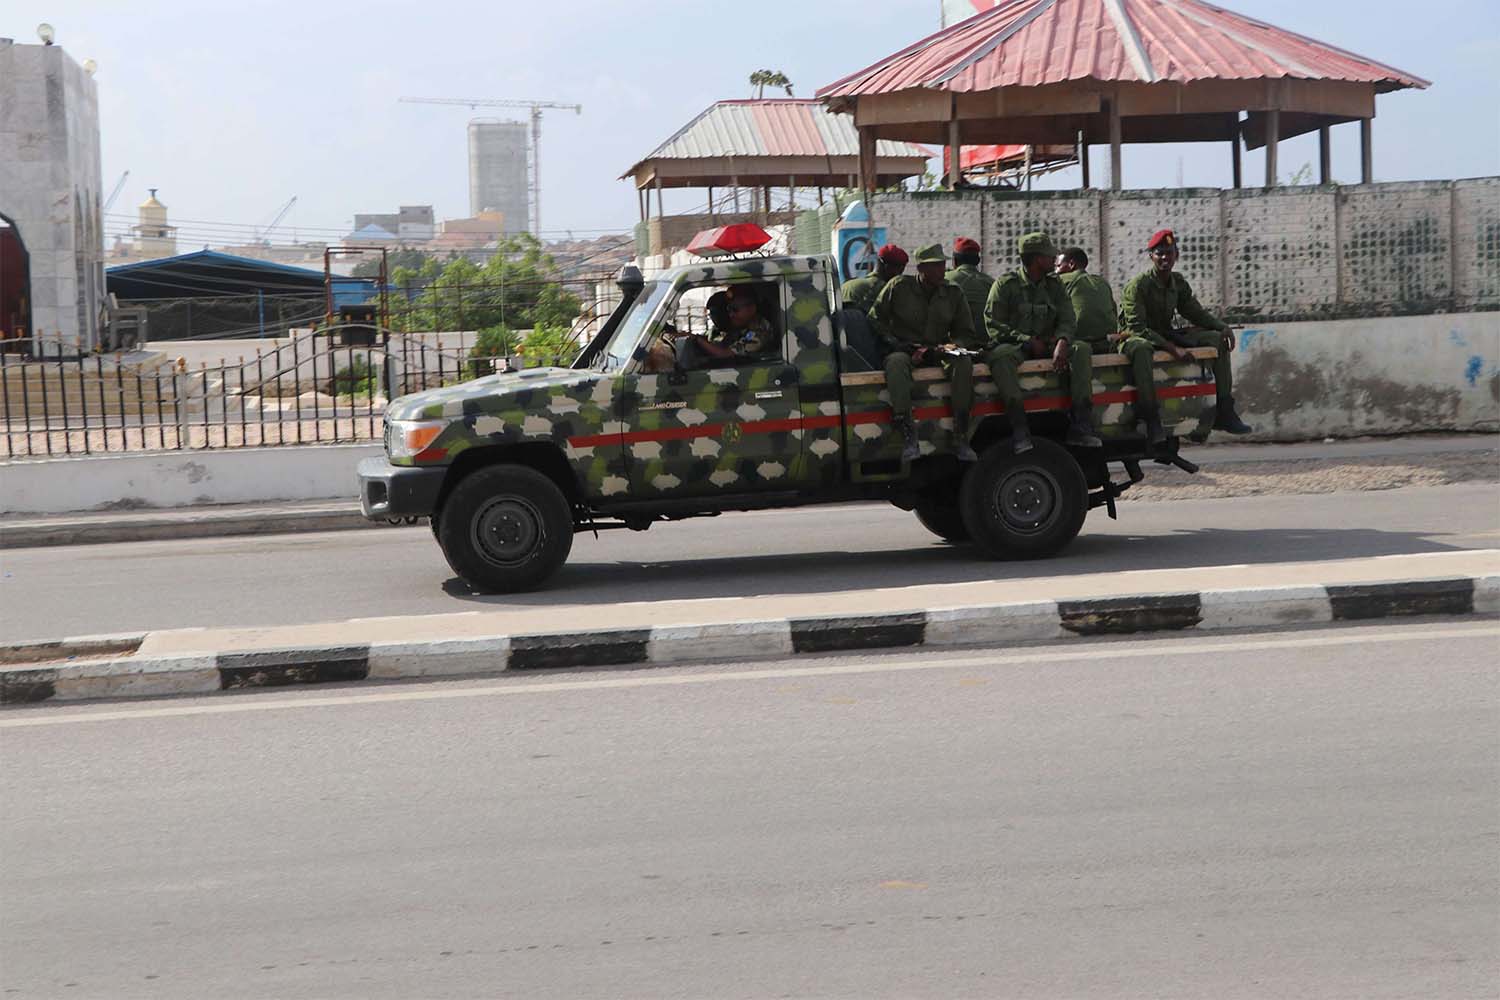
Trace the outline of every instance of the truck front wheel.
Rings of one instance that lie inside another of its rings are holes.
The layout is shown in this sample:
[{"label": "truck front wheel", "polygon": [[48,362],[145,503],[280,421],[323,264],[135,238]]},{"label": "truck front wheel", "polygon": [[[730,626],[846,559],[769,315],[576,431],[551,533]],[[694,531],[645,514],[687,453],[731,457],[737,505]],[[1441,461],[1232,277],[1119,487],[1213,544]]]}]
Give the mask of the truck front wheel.
[{"label": "truck front wheel", "polygon": [[463,479],[452,491],[435,521],[435,534],[451,568],[475,589],[496,594],[534,589],[551,577],[565,563],[573,541],[573,523],[570,505],[560,489],[544,475],[526,466],[503,464],[480,469]]},{"label": "truck front wheel", "polygon": [[1036,439],[1034,449],[1018,456],[1011,452],[1008,441],[990,448],[965,478],[960,495],[960,507],[973,544],[988,558],[1038,558],[1053,555],[1069,543],[1081,529],[1088,509],[1087,484],[1081,467],[1063,447],[1044,439]]}]

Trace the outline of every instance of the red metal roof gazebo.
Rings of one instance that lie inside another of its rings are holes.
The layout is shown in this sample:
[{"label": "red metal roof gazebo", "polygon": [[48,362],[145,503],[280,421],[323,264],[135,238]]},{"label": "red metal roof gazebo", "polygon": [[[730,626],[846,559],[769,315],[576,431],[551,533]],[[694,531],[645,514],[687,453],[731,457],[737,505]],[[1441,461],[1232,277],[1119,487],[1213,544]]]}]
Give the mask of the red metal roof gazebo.
[{"label": "red metal roof gazebo", "polygon": [[1249,148],[1267,147],[1267,186],[1275,185],[1276,141],[1316,130],[1320,132],[1322,180],[1330,180],[1328,128],[1341,122],[1361,122],[1363,179],[1372,180],[1370,120],[1375,116],[1375,95],[1405,88],[1425,88],[1429,82],[1398,69],[1199,0],[1009,0],[917,42],[816,92],[834,112],[852,112],[863,152],[878,140],[896,139],[947,144],[953,150],[966,143],[1076,144],[1110,143],[1112,158],[1111,185],[1120,187],[1120,146],[1126,142],[1226,141],[1233,143],[1235,184],[1240,186],[1240,139]]}]

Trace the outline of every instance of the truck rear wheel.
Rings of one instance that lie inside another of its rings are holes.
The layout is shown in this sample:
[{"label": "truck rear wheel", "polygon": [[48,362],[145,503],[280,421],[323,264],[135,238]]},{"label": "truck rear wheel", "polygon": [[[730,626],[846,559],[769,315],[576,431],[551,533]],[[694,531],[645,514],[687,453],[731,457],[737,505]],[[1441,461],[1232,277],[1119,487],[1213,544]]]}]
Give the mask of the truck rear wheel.
[{"label": "truck rear wheel", "polygon": [[483,592],[504,593],[534,589],[551,577],[565,562],[574,539],[571,507],[560,489],[544,475],[526,466],[503,464],[480,469],[463,479],[450,493],[436,521],[435,535],[451,568],[470,585]]},{"label": "truck rear wheel", "polygon": [[959,487],[957,482],[942,484],[944,488],[926,493],[918,499],[913,509],[920,523],[933,534],[951,543],[960,544],[970,541],[969,530],[963,518],[958,495]]},{"label": "truck rear wheel", "polygon": [[1053,555],[1067,545],[1080,531],[1088,509],[1087,484],[1081,467],[1064,448],[1047,439],[1035,439],[1034,449],[1019,456],[1011,452],[1008,441],[989,448],[965,478],[958,503],[973,544],[988,558],[1039,558]]}]

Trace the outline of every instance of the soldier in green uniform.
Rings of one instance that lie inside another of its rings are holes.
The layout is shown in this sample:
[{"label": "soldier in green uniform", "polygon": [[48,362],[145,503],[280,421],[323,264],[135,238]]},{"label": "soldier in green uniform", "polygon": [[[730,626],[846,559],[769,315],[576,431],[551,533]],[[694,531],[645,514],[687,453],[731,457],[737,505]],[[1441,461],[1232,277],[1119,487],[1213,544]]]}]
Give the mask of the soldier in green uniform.
[{"label": "soldier in green uniform", "polygon": [[1051,357],[1055,371],[1066,374],[1072,400],[1072,415],[1066,438],[1068,444],[1086,447],[1101,447],[1092,425],[1092,351],[1088,343],[1077,339],[1075,315],[1069,296],[1053,272],[1057,251],[1047,234],[1038,232],[1022,235],[1017,246],[1022,266],[996,280],[985,306],[985,327],[989,340],[984,357],[1004,404],[1012,429],[1012,449],[1018,454],[1033,449],[1019,377],[1019,365],[1026,360]]},{"label": "soldier in green uniform", "polygon": [[840,297],[845,307],[858,310],[868,314],[882,288],[892,279],[903,274],[908,262],[908,254],[901,248],[893,244],[887,244],[878,251],[875,272],[869,276],[847,280],[840,288]]},{"label": "soldier in green uniform", "polygon": [[893,424],[905,440],[901,460],[910,462],[921,454],[912,420],[912,368],[942,364],[952,383],[951,406],[953,411],[957,458],[965,462],[978,460],[968,441],[969,418],[973,400],[973,357],[969,354],[943,350],[949,343],[967,351],[980,345],[963,291],[945,281],[946,259],[939,243],[916,251],[917,277],[901,275],[884,285],[869,314],[885,353],[884,369],[893,415]]},{"label": "soldier in green uniform", "polygon": [[[1179,361],[1189,358],[1188,347],[1215,347],[1219,353],[1214,365],[1217,395],[1214,428],[1238,435],[1253,431],[1238,417],[1232,393],[1232,373],[1229,355],[1236,343],[1227,325],[1200,306],[1185,278],[1173,271],[1179,255],[1176,237],[1170,228],[1157,231],[1146,244],[1153,266],[1130,280],[1123,290],[1120,313],[1121,351],[1130,360],[1137,391],[1137,408],[1152,443],[1164,441],[1167,435],[1161,426],[1151,369],[1151,353],[1160,347]],[[1174,317],[1180,315],[1195,326],[1185,329],[1173,328]]]},{"label": "soldier in green uniform", "polygon": [[1057,273],[1074,309],[1077,339],[1088,344],[1095,355],[1113,352],[1118,326],[1118,309],[1109,283],[1101,277],[1087,271],[1089,260],[1086,252],[1077,246],[1064,249],[1057,259]]},{"label": "soldier in green uniform", "polygon": [[978,268],[981,258],[981,247],[974,239],[961,237],[955,240],[953,255],[954,267],[946,273],[946,280],[956,285],[963,291],[970,308],[975,330],[981,332],[984,328],[984,308],[995,279]]}]

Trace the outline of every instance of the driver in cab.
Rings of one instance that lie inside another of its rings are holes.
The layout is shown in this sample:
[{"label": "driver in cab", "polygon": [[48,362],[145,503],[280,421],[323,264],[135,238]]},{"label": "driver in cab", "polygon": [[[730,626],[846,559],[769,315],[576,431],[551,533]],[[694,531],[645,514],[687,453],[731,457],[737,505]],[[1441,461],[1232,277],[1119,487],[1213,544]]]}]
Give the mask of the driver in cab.
[{"label": "driver in cab", "polygon": [[[681,334],[678,356],[681,366],[686,369],[710,367],[716,362],[729,361],[735,363],[755,359],[771,350],[775,344],[775,333],[769,321],[759,313],[757,297],[751,287],[735,285],[725,290],[722,320],[715,314],[716,333],[711,337],[698,334]],[[711,314],[718,312],[710,307]]]}]

